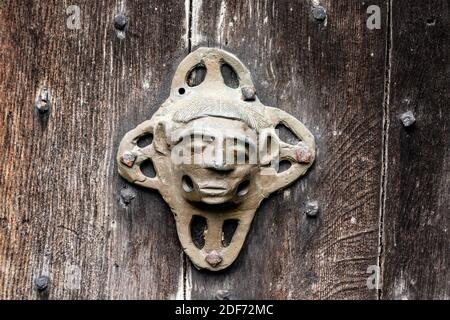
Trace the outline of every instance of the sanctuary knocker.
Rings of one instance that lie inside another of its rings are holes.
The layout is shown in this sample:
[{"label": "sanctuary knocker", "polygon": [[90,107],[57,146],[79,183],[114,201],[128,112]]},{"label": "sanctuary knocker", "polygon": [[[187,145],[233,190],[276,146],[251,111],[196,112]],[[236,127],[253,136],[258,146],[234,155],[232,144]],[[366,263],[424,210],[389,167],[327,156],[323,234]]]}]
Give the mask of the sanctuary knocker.
[{"label": "sanctuary knocker", "polygon": [[[225,269],[233,263],[239,254],[249,230],[256,211],[262,200],[275,191],[288,186],[305,173],[312,164],[315,157],[315,143],[313,135],[300,121],[282,110],[264,105],[259,101],[250,73],[237,57],[225,51],[213,48],[200,48],[187,56],[179,65],[173,79],[169,97],[152,117],[127,133],[120,143],[117,157],[119,174],[130,182],[148,188],[158,190],[173,212],[180,241],[183,249],[197,268],[215,271]],[[275,128],[280,124],[287,126],[301,141],[295,145],[281,141]],[[145,176],[140,167],[149,161],[154,166],[155,176]],[[150,145],[140,147],[138,142],[141,138],[150,135],[154,137]],[[290,161],[290,168],[284,171],[279,170],[280,161]],[[202,226],[200,234],[193,228],[200,220]],[[231,238],[227,239],[231,229]]]}]

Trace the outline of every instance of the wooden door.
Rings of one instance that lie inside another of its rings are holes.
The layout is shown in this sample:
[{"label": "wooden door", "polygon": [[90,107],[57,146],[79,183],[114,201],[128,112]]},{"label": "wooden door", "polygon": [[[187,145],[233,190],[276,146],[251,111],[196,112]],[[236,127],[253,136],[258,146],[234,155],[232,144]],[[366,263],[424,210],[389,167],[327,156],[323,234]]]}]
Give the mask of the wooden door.
[{"label": "wooden door", "polygon": [[[412,5],[404,0],[338,1],[324,0],[319,3],[326,11],[326,19],[312,9],[320,1],[229,0],[49,1],[0,1],[0,292],[0,299],[212,299],[226,296],[239,299],[450,299],[450,241],[449,56],[449,2],[444,0],[420,1]],[[158,193],[135,187],[118,176],[115,157],[120,140],[126,132],[151,116],[167,96],[173,72],[181,59],[198,46],[220,47],[235,53],[251,71],[262,103],[285,110],[299,119],[315,134],[318,158],[309,173],[292,186],[266,199],[259,209],[241,254],[230,268],[218,274],[196,270],[181,249],[171,211]],[[367,21],[372,15],[369,6],[380,8],[381,28],[368,28]],[[49,111],[42,113],[35,109],[36,100],[47,89],[46,103],[52,103]],[[319,215],[312,219],[305,214],[305,206],[310,200],[319,202]],[[404,127],[398,116],[411,110],[417,122],[411,127]],[[123,33],[113,19],[120,11],[129,19]],[[34,282],[42,276],[48,277],[47,289],[38,291]],[[379,269],[380,288],[367,286]]]}]

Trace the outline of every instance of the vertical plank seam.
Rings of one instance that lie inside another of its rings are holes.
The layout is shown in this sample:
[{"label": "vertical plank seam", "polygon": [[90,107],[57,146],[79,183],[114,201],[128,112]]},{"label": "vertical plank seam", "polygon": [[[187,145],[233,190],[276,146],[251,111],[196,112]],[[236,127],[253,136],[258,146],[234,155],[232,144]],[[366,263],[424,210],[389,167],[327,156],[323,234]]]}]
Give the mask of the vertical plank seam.
[{"label": "vertical plank seam", "polygon": [[193,4],[193,0],[189,0],[189,4],[188,17],[188,28],[187,33],[188,31],[188,52],[189,54],[192,50],[192,22],[193,16],[192,18],[193,13],[192,12]]},{"label": "vertical plank seam", "polygon": [[[188,20],[187,37],[188,49],[188,53],[191,53],[192,49],[192,22],[193,16],[192,18],[193,12],[192,14],[193,6],[193,0],[187,0],[189,1],[188,6],[188,14],[187,18]],[[187,300],[187,280],[188,282],[187,275],[188,262],[187,259],[188,259],[186,254],[183,250],[183,262],[182,266],[183,270],[182,269],[183,275],[183,300]]]},{"label": "vertical plank seam", "polygon": [[182,265],[183,279],[183,300],[187,300],[187,263],[187,259],[186,255],[183,250],[182,258],[183,257]]},{"label": "vertical plank seam", "polygon": [[393,38],[392,27],[392,0],[387,0],[387,16],[386,20],[387,26],[386,34],[385,57],[385,72],[384,85],[383,108],[382,149],[382,157],[380,189],[379,218],[378,257],[377,262],[379,271],[378,276],[378,282],[381,278],[381,284],[377,289],[377,299],[380,300],[383,298],[383,291],[382,287],[383,279],[384,245],[384,219],[386,207],[386,200],[388,165],[389,134],[390,122],[390,100],[391,78],[391,68],[392,46]]}]

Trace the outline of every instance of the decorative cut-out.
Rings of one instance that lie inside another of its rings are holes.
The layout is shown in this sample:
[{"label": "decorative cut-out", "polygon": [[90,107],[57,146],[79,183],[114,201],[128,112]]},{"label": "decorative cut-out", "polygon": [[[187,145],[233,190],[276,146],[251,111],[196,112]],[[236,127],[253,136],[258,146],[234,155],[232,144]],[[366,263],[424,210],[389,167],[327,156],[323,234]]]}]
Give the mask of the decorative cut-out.
[{"label": "decorative cut-out", "polygon": [[233,68],[227,63],[222,63],[221,66],[221,72],[225,85],[226,85],[231,88],[235,88],[234,89],[239,87],[239,81],[238,76]]},{"label": "decorative cut-out", "polygon": [[206,76],[207,69],[206,68],[203,64],[198,64],[188,73],[186,83],[187,81],[188,86],[193,87],[200,85],[204,80]]},{"label": "decorative cut-out", "polygon": [[[315,155],[314,137],[301,122],[282,110],[265,106],[259,101],[249,71],[234,55],[215,48],[199,48],[180,63],[173,80],[170,95],[150,120],[145,121],[126,134],[120,144],[117,157],[119,173],[130,182],[145,187],[158,190],[173,211],[179,238],[184,250],[197,268],[215,271],[225,269],[235,261],[243,245],[256,211],[262,200],[275,191],[287,186],[304,174],[313,163]],[[275,128],[280,122],[298,139],[298,143],[291,144],[280,139]],[[151,144],[142,143],[142,137],[152,136]],[[146,168],[151,163],[155,174],[148,174]]]}]

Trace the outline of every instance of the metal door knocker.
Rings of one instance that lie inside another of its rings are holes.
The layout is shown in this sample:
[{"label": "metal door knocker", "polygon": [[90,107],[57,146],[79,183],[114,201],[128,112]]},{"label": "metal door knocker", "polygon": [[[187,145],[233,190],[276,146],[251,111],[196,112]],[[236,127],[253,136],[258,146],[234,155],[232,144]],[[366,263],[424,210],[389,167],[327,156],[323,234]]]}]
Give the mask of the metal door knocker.
[{"label": "metal door knocker", "polygon": [[[259,101],[248,69],[233,54],[214,48],[199,48],[181,62],[174,76],[169,97],[150,120],[145,121],[126,134],[120,144],[117,157],[119,173],[130,182],[145,187],[158,190],[169,205],[175,217],[178,235],[183,249],[197,268],[215,271],[225,269],[233,263],[241,250],[256,211],[262,200],[275,191],[287,186],[304,174],[314,161],[315,153],[314,137],[300,121],[280,109],[265,106]],[[281,140],[275,128],[278,124],[282,124],[291,130],[300,140],[298,144],[292,145]],[[194,241],[193,222],[201,218],[205,223],[200,237],[202,241]],[[141,166],[148,161],[152,163],[156,173],[155,177],[147,177],[141,170]],[[140,138],[153,134],[152,144],[144,147],[137,145]],[[230,240],[223,241],[230,221],[236,223]],[[290,168],[281,172],[278,164],[282,161],[290,161]],[[226,70],[235,77],[226,77]]]}]

